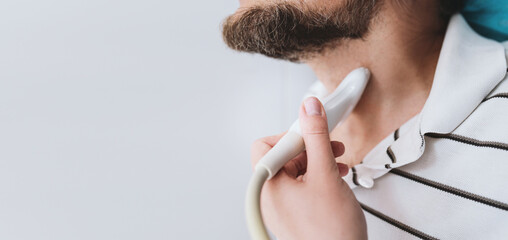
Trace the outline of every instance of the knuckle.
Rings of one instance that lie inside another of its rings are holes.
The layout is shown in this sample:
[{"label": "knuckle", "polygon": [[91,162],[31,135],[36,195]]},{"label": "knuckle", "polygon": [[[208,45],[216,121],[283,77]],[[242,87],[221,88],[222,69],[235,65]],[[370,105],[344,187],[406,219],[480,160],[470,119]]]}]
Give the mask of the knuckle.
[{"label": "knuckle", "polygon": [[303,133],[310,136],[326,136],[324,135],[328,136],[328,134],[329,134],[327,129],[318,129],[314,130],[306,131]]},{"label": "knuckle", "polygon": [[302,131],[304,134],[315,135],[319,135],[328,134],[328,129],[327,122],[323,120],[321,121],[317,121],[309,122],[303,126],[302,127]]},{"label": "knuckle", "polygon": [[267,142],[267,137],[263,138],[261,138],[254,141],[251,145],[251,162],[253,169],[257,163],[266,152],[270,149],[271,149],[271,145]]},{"label": "knuckle", "polygon": [[258,138],[260,139],[256,139],[253,143],[252,141],[251,148],[251,152],[257,151],[259,149],[265,146],[266,144],[264,140],[264,138]]}]

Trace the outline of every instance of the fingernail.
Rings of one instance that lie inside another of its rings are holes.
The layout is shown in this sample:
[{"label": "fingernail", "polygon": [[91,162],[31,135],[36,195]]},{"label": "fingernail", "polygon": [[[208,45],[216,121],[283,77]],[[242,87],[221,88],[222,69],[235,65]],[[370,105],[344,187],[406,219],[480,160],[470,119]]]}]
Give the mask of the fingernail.
[{"label": "fingernail", "polygon": [[305,111],[307,114],[308,115],[314,116],[318,116],[322,115],[321,110],[321,104],[318,99],[314,97],[310,97],[304,100],[304,105]]}]

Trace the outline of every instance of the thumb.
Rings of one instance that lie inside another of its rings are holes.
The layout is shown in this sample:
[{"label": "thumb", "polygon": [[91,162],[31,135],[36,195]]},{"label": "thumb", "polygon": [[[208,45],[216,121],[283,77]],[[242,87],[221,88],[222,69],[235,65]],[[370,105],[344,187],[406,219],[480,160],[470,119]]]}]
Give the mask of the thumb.
[{"label": "thumb", "polygon": [[308,174],[307,179],[315,178],[319,178],[319,176],[327,177],[331,176],[335,178],[339,175],[336,162],[330,144],[330,139],[328,129],[326,114],[320,101],[314,97],[310,97],[305,99],[300,109],[299,118],[301,130],[307,153],[307,172]]}]

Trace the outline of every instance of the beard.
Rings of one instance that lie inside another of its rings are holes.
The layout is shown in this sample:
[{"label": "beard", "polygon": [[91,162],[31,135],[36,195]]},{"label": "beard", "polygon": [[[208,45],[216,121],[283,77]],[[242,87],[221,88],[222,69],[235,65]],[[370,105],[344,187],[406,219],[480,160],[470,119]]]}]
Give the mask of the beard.
[{"label": "beard", "polygon": [[368,32],[370,23],[377,11],[380,0],[346,0],[343,4],[331,9],[314,9],[304,5],[301,1],[295,2],[286,1],[255,6],[238,12],[225,19],[222,31],[224,41],[231,49],[251,53],[259,53],[272,58],[287,60],[294,62],[300,62],[308,59],[338,45],[344,39],[362,39]]}]

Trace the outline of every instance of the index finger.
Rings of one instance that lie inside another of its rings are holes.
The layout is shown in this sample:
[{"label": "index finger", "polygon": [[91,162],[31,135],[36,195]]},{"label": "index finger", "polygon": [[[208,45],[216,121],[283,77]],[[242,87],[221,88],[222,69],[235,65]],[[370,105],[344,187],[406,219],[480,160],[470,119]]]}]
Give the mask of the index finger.
[{"label": "index finger", "polygon": [[284,132],[277,135],[269,136],[262,138],[258,139],[252,143],[251,148],[251,162],[253,169],[257,163],[269,150],[273,148],[273,146],[288,132]]}]

